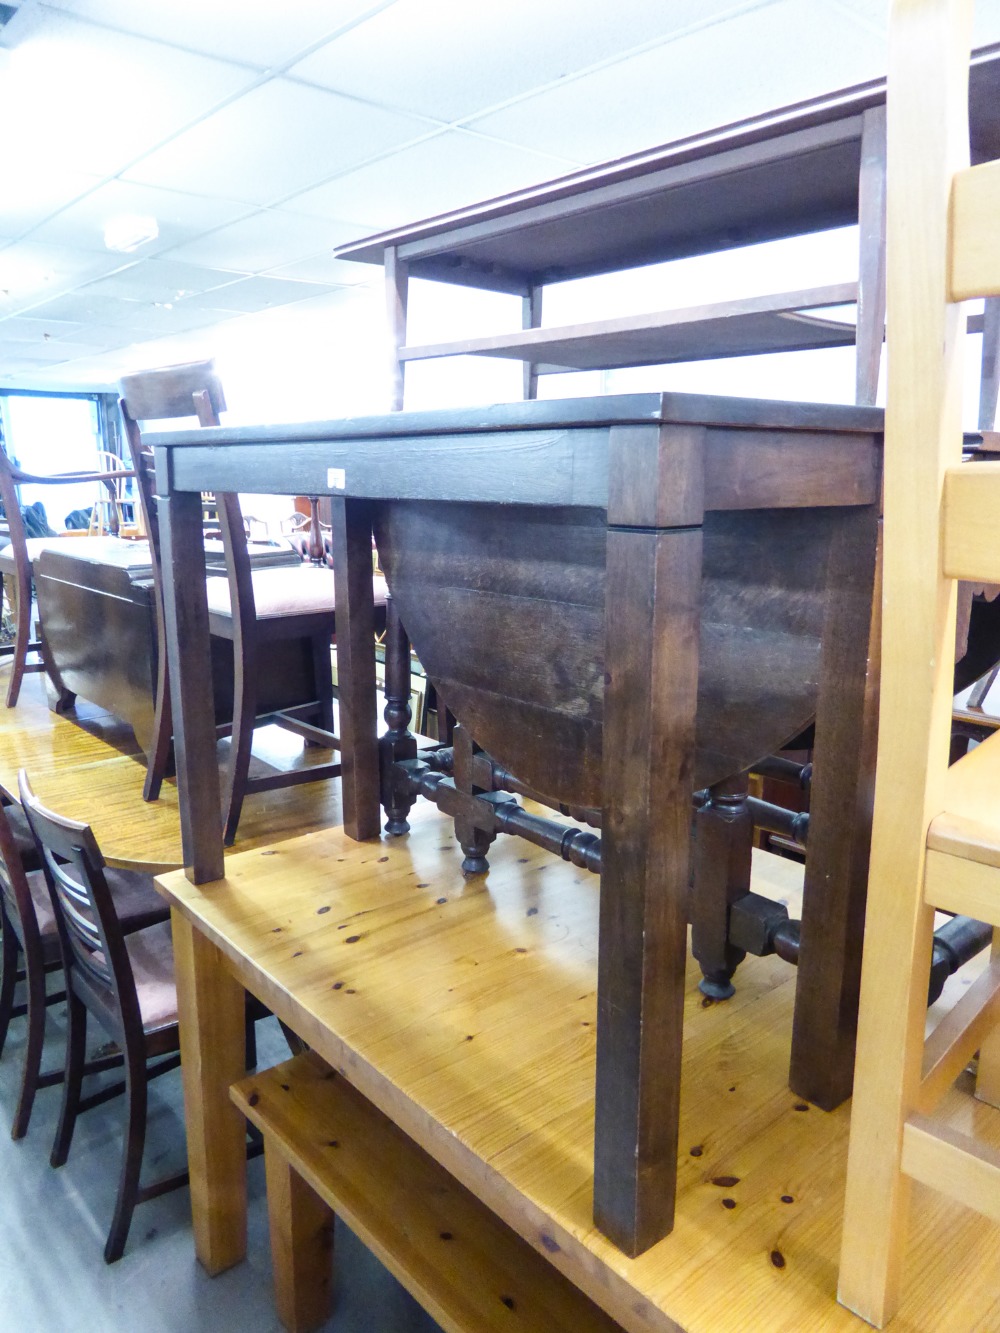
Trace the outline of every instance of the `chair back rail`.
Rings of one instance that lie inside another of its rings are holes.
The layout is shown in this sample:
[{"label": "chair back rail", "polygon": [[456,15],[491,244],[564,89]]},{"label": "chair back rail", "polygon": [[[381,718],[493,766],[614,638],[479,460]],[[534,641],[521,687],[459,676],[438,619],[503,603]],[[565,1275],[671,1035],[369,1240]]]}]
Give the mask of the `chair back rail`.
[{"label": "chair back rail", "polygon": [[[11,673],[6,700],[7,708],[16,706],[24,674],[48,671],[63,703],[70,700],[50,662],[46,660],[45,641],[33,642],[30,637],[31,607],[33,595],[32,560],[17,489],[20,484],[53,485],[94,481],[104,485],[112,492],[121,480],[135,475],[124,467],[116,470],[80,471],[49,475],[28,473],[14,464],[0,442],[0,495],[7,521],[9,550],[0,557],[0,578],[13,578],[17,608],[14,642],[11,651]],[[27,659],[30,653],[39,653],[41,660],[29,663]]]},{"label": "chair back rail", "polygon": [[105,874],[105,861],[90,826],[47,810],[34,794],[24,769],[19,775],[19,794],[30,826],[43,855],[43,868],[55,911],[68,986],[96,1006],[106,1026],[118,1034],[123,1027],[142,1030],[140,1010],[123,930]]},{"label": "chair back rail", "polygon": [[[215,516],[223,543],[229,596],[227,606],[214,605],[211,615],[212,635],[231,640],[233,647],[233,722],[224,793],[226,842],[234,840],[245,792],[333,776],[341,770],[338,762],[259,777],[250,777],[251,742],[256,718],[265,714],[293,730],[302,730],[300,711],[314,712],[319,726],[306,729],[310,740],[323,739],[334,748],[330,651],[334,609],[331,579],[328,609],[318,609],[303,598],[305,592],[326,587],[313,581],[312,590],[298,576],[310,573],[298,566],[288,572],[288,586],[280,589],[289,601],[277,612],[264,605],[260,621],[243,513],[235,490],[214,495]],[[154,738],[148,760],[144,797],[156,800],[167,765],[172,732],[163,595],[163,573],[153,454],[143,442],[139,421],[195,415],[201,427],[217,426],[225,401],[211,360],[125,376],[121,382],[121,406],[151,547],[159,646]],[[265,635],[270,645],[284,638],[288,645],[283,661],[308,660],[308,687],[303,685],[301,665],[285,679],[258,687],[258,643]],[[318,519],[314,512],[310,554],[319,546]],[[296,638],[307,646],[307,653],[293,645]]]}]

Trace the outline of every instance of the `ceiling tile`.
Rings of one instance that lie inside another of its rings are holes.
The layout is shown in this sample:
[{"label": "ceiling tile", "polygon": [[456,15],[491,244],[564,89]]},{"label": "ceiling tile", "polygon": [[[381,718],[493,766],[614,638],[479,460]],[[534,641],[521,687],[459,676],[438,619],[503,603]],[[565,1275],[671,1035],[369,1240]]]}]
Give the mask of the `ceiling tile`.
[{"label": "ceiling tile", "polygon": [[198,264],[213,265],[235,272],[254,273],[300,259],[319,252],[331,250],[338,242],[334,228],[322,220],[279,210],[263,210],[244,220],[200,238],[172,251],[170,257]]},{"label": "ceiling tile", "polygon": [[140,160],[123,175],[127,179],[184,191],[265,204],[285,197],[429,132],[427,123],[285,79],[273,78]]},{"label": "ceiling tile", "polygon": [[282,63],[307,47],[354,22],[363,15],[384,6],[387,0],[283,0],[279,5],[270,0],[171,0],[168,5],[138,4],[133,0],[53,0],[53,6],[125,31],[226,59],[268,68]]},{"label": "ceiling tile", "polygon": [[38,341],[48,341],[77,335],[85,326],[78,322],[58,320],[45,320],[27,316],[13,316],[0,321],[0,340],[4,343],[32,343]]},{"label": "ceiling tile", "polygon": [[87,325],[91,323],[110,326],[134,323],[138,315],[153,309],[152,304],[125,300],[116,297],[99,295],[85,288],[79,291],[69,293],[31,307],[31,315],[38,320],[52,319],[72,321]]},{"label": "ceiling tile", "polygon": [[122,256],[77,250],[67,247],[43,245],[27,240],[10,245],[0,251],[0,317],[12,309],[48,299],[88,281],[105,275],[121,266]]},{"label": "ceiling tile", "polygon": [[103,176],[115,174],[151,146],[172,135],[259,77],[245,68],[94,26],[46,9],[47,21],[9,53],[0,86],[0,122],[5,125],[4,158],[23,170],[39,165]]},{"label": "ceiling tile", "polygon": [[141,299],[163,302],[172,302],[234,282],[234,274],[230,271],[202,267],[178,261],[172,258],[137,261],[109,276],[88,284],[83,290],[101,296],[116,296],[131,300]]},{"label": "ceiling tile", "polygon": [[731,0],[673,0],[669,5],[640,0],[551,0],[507,0],[502,4],[459,4],[454,0],[398,0],[394,5],[350,29],[291,67],[289,73],[321,86],[448,121],[461,119],[667,35],[712,20],[723,12],[746,7]]},{"label": "ceiling tile", "polygon": [[[12,156],[3,163],[3,187],[0,193],[0,231],[13,239],[31,231],[56,212],[84,196],[101,183],[101,177],[58,168],[53,164],[42,161],[19,158]],[[64,239],[71,244],[80,243],[76,233]]]},{"label": "ceiling tile", "polygon": [[[252,209],[248,204],[172,191],[115,179],[108,181],[37,228],[32,234],[32,239],[58,244],[72,244],[105,252],[104,229],[108,222],[123,215],[153,216],[157,221],[160,233],[156,239],[142,246],[142,257],[148,257],[245,216]],[[0,198],[0,225],[4,224],[4,202]]]},{"label": "ceiling tile", "polygon": [[325,217],[344,217],[346,210],[373,230],[413,221],[546,180],[572,170],[578,163],[491,140],[462,130],[451,130],[420,142],[357,169],[289,200],[288,207]]},{"label": "ceiling tile", "polygon": [[184,308],[209,309],[227,314],[253,312],[326,295],[331,290],[329,286],[313,283],[284,280],[277,277],[265,277],[261,276],[242,279],[216,290],[186,299],[183,303]]},{"label": "ceiling tile", "polygon": [[[331,252],[324,252],[267,271],[266,276],[270,276],[308,283],[312,282],[338,286],[354,286],[367,284],[376,278],[381,284],[381,270],[369,265],[335,259]],[[360,233],[355,230],[351,236],[356,236]]]},{"label": "ceiling tile", "polygon": [[595,163],[636,151],[873,77],[884,71],[884,51],[866,28],[841,10],[830,11],[819,24],[813,0],[785,0],[698,31],[475,120],[471,126],[495,137]]}]

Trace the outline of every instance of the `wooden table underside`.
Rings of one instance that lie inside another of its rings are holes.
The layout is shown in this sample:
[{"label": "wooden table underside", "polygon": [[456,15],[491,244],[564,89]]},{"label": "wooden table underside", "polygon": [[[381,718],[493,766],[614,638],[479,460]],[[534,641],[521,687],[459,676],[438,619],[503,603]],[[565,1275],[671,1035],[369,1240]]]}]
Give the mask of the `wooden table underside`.
[{"label": "wooden table underside", "polygon": [[[333,495],[340,689],[345,742],[344,809],[346,831],[359,838],[375,836],[379,823],[373,709],[370,554],[371,528],[409,504],[491,505],[491,521],[502,526],[528,506],[547,516],[599,511],[603,550],[603,670],[598,759],[580,748],[571,800],[584,791],[601,799],[603,836],[595,1157],[595,1218],[625,1252],[638,1253],[669,1230],[673,1215],[692,788],[698,768],[696,733],[699,681],[726,680],[719,651],[700,664],[702,605],[711,586],[717,529],[735,516],[775,510],[813,514],[784,565],[793,580],[808,566],[812,529],[826,551],[817,563],[820,621],[811,630],[818,663],[817,780],[812,819],[813,864],[802,934],[800,1005],[792,1078],[800,1092],[832,1106],[849,1091],[864,888],[859,766],[877,514],[880,415],[870,411],[655,394],[629,398],[507,405],[460,414],[415,414],[314,426],[214,430],[155,437],[159,489],[168,517],[164,546],[169,650],[180,739],[178,761],[186,863],[196,884],[218,879],[222,872],[214,778],[208,746],[207,623],[195,527],[201,489],[316,490]],[[503,762],[502,705],[516,692],[488,667],[496,640],[486,623],[463,657],[483,656],[489,678],[474,698],[503,694],[492,728],[473,709],[472,731],[482,726]],[[750,602],[781,597],[783,561],[776,561]],[[780,746],[803,718],[798,699],[762,749]],[[568,693],[548,711],[564,722],[579,700],[579,682],[570,679]],[[439,638],[448,639],[453,607],[437,606]],[[524,734],[507,720],[516,755],[524,760]],[[540,573],[528,550],[523,561],[529,585]],[[720,619],[740,625],[739,597]],[[412,550],[405,537],[389,561],[404,561]],[[405,596],[416,618],[420,577]],[[760,736],[734,766],[752,762]],[[460,719],[467,702],[454,692]]]}]

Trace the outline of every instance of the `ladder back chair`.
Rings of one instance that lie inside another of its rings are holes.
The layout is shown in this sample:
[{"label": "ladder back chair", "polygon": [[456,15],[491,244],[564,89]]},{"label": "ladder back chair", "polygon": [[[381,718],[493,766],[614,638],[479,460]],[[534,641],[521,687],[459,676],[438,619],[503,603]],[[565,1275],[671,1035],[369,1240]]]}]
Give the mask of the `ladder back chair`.
[{"label": "ladder back chair", "polygon": [[[123,464],[117,469],[50,475],[32,475],[14,465],[0,442],[0,495],[7,521],[9,540],[0,550],[0,589],[5,578],[9,585],[11,609],[15,611],[15,637],[12,645],[0,650],[11,655],[12,666],[6,701],[8,708],[16,706],[24,674],[48,671],[44,640],[31,640],[31,610],[34,592],[33,581],[33,564],[43,546],[56,538],[28,538],[22,518],[17,488],[20,484],[47,485],[95,481],[104,485],[113,496],[115,486],[134,473]],[[29,654],[38,656],[39,660],[28,663]]]},{"label": "ladder back chair", "polygon": [[[15,1141],[26,1135],[37,1090],[63,1082],[63,1070],[41,1073],[46,1008],[65,999],[64,991],[48,992],[46,976],[62,969],[57,926],[42,868],[42,861],[21,806],[13,802],[0,807],[0,923],[2,927],[2,977],[0,981],[0,1055],[4,1049],[11,1019],[27,1015],[27,1032],[20,1089],[10,1134]],[[127,930],[168,920],[170,911],[154,887],[152,876],[135,870],[106,868],[105,874],[117,916]],[[89,1062],[85,1072],[92,1073],[121,1064],[120,1057]],[[27,997],[23,1006],[15,1003],[17,983],[23,982]]]},{"label": "ladder back chair", "polygon": [[1000,925],[1000,736],[992,735],[949,768],[957,580],[1000,583],[1000,462],[962,463],[963,300],[1000,294],[1000,161],[969,167],[968,82],[972,0],[895,0],[891,14],[888,95],[888,390],[885,462],[884,620],[878,762],[861,1006],[839,1292],[841,1302],[878,1327],[890,1318],[898,1302],[911,1183],[915,1179],[1000,1221],[1000,1152],[941,1117],[939,1104],[979,1050],[978,1099],[1000,1106],[1000,952],[995,941],[990,965],[925,1041],[925,1016],[935,908]]},{"label": "ladder back chair", "polygon": [[[330,651],[335,626],[333,572],[305,565],[252,570],[238,496],[230,493],[216,496],[216,516],[225,551],[227,578],[209,578],[208,593],[211,634],[232,643],[233,677],[232,737],[224,781],[223,808],[225,842],[233,843],[246,794],[332,777],[340,773],[340,762],[317,764],[259,775],[250,775],[253,728],[263,722],[276,722],[318,745],[339,750],[339,741],[333,733],[333,689]],[[202,426],[218,425],[225,402],[212,362],[200,362],[125,376],[121,383],[121,406],[138,481],[157,589],[158,677],[153,746],[149,756],[144,799],[156,800],[167,766],[172,729],[166,637],[164,630],[160,544],[152,453],[142,440],[139,421],[196,415]],[[276,645],[293,642],[291,650],[306,663],[299,679],[261,697],[262,665]]]},{"label": "ladder back chair", "polygon": [[40,852],[57,929],[66,990],[68,1020],[62,1106],[50,1163],[58,1167],[66,1161],[79,1112],[109,1096],[107,1089],[87,1099],[82,1098],[88,1014],[92,1014],[122,1053],[125,1077],[126,1131],[114,1213],[105,1248],[105,1260],[112,1263],[122,1255],[135,1205],[187,1182],[187,1172],[142,1187],[140,1177],[145,1134],[148,1079],[178,1066],[180,1057],[169,916],[161,899],[158,908],[123,921],[117,910],[105,862],[90,827],[48,811],[35,797],[23,769],[19,775],[20,798]]}]

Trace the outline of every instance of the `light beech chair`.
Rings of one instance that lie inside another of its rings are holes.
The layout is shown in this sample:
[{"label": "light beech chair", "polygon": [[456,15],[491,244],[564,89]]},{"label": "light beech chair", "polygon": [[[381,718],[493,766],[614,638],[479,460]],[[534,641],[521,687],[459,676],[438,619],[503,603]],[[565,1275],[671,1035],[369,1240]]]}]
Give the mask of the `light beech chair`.
[{"label": "light beech chair", "polygon": [[885,461],[885,533],[881,708],[871,869],[839,1295],[841,1302],[878,1327],[891,1318],[898,1301],[912,1179],[1000,1220],[1000,1152],[941,1116],[942,1100],[979,1050],[977,1098],[1000,1106],[1000,955],[995,938],[990,965],[925,1041],[926,1005],[935,908],[1000,925],[1000,736],[992,735],[949,768],[957,581],[1000,582],[1000,462],[962,463],[962,358],[967,298],[1000,294],[1000,161],[969,167],[968,84],[972,0],[895,0],[891,15],[888,96],[888,390]]}]

